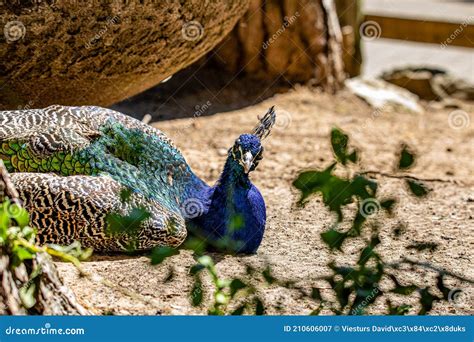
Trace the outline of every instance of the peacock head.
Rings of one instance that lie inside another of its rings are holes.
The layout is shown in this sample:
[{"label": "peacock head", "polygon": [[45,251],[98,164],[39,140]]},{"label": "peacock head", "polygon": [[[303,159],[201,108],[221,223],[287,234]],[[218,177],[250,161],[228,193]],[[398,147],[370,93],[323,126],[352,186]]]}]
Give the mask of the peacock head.
[{"label": "peacock head", "polygon": [[255,170],[259,162],[263,157],[263,153],[264,149],[261,142],[265,138],[270,134],[271,129],[275,122],[276,116],[273,106],[267,112],[263,118],[261,118],[259,123],[255,128],[252,134],[243,134],[239,136],[230,150],[229,153],[233,160],[242,167],[245,174]]}]

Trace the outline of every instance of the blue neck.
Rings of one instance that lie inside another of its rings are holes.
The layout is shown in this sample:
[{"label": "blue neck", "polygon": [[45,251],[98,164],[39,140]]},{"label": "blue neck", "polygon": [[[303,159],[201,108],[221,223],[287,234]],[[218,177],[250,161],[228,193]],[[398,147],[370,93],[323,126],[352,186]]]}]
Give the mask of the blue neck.
[{"label": "blue neck", "polygon": [[224,168],[219,180],[216,185],[216,189],[231,189],[235,188],[250,189],[252,184],[247,174],[244,173],[242,166],[237,163],[230,155],[225,162]]},{"label": "blue neck", "polygon": [[201,216],[191,220],[191,226],[199,231],[200,235],[214,243],[225,243],[224,249],[234,252],[255,253],[262,239],[265,225],[265,204],[258,190],[251,182],[241,166],[229,155],[219,180],[215,186],[201,193],[203,203],[209,203],[205,213]]}]

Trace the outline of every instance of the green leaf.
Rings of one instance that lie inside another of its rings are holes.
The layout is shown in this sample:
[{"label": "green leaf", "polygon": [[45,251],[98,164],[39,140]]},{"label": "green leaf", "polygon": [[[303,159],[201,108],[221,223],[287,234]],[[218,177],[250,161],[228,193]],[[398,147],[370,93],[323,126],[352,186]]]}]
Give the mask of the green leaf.
[{"label": "green leaf", "polygon": [[387,199],[380,202],[380,206],[384,209],[389,213],[392,213],[394,206],[396,202],[396,200],[394,199]]},{"label": "green leaf", "polygon": [[120,198],[122,203],[126,203],[129,202],[130,198],[131,198],[132,194],[133,193],[131,189],[127,187],[123,187],[120,193]]},{"label": "green leaf", "polygon": [[166,246],[159,246],[161,247],[156,247],[152,249],[150,257],[152,265],[156,265],[161,263],[167,258],[171,256],[179,254],[178,250],[174,248]]},{"label": "green leaf", "polygon": [[195,277],[195,281],[192,288],[191,293],[190,291],[191,302],[193,306],[198,306],[202,303],[203,299],[203,289],[201,281],[200,281],[199,277]]},{"label": "green leaf", "polygon": [[191,267],[190,272],[191,275],[195,275],[204,269],[206,268],[202,265],[200,264],[196,264]]},{"label": "green leaf", "polygon": [[431,294],[428,287],[425,288],[420,290],[420,297],[419,301],[421,305],[421,308],[417,315],[424,315],[430,312],[433,306],[433,302],[442,299],[438,297]]},{"label": "green leaf", "polygon": [[205,255],[200,257],[199,257],[197,261],[202,265],[207,268],[209,267],[213,267],[214,265],[214,263],[211,257],[207,255]]},{"label": "green leaf", "polygon": [[229,287],[230,287],[230,295],[232,299],[238,291],[247,287],[247,285],[239,279],[238,280],[237,278],[232,280]]},{"label": "green leaf", "polygon": [[441,273],[439,273],[437,277],[437,287],[443,295],[443,297],[445,300],[449,300],[450,298],[450,294],[452,290],[444,285],[444,281],[443,279],[444,275]]},{"label": "green leaf", "polygon": [[371,241],[368,246],[365,247],[362,251],[359,258],[358,263],[360,265],[366,265],[367,262],[372,258],[378,259],[379,261],[380,257],[374,250],[375,248],[380,242],[378,235],[372,237]]},{"label": "green leaf", "polygon": [[321,237],[322,239],[330,249],[337,249],[341,250],[341,247],[343,243],[347,236],[347,234],[345,233],[341,233],[333,229],[328,230],[328,231],[321,233]]},{"label": "green leaf", "polygon": [[267,283],[267,284],[271,285],[272,284],[276,281],[276,278],[271,274],[271,270],[269,266],[268,265],[262,273],[263,276]]},{"label": "green leaf", "polygon": [[322,301],[322,298],[321,293],[319,288],[317,288],[313,287],[311,293],[311,298],[315,300]]},{"label": "green leaf", "polygon": [[331,174],[336,165],[335,162],[323,171],[306,171],[299,174],[297,178],[293,182],[293,186],[302,192],[301,197],[298,202],[301,206],[307,198],[314,193],[318,192],[318,191],[322,192],[324,185],[328,183],[333,176]]},{"label": "green leaf", "polygon": [[318,308],[310,312],[312,313],[308,314],[311,316],[315,316],[320,315],[321,312],[323,308],[323,305],[320,305]]},{"label": "green leaf", "polygon": [[185,241],[182,246],[182,248],[194,251],[197,255],[201,255],[204,253],[207,244],[205,240],[197,237],[190,237],[185,240]]},{"label": "green leaf", "polygon": [[244,225],[245,224],[243,215],[239,214],[236,214],[231,216],[229,224],[229,233],[231,233],[240,230]]},{"label": "green leaf", "polygon": [[399,306],[392,306],[392,304],[390,300],[387,300],[387,305],[389,310],[388,314],[391,315],[403,315],[407,314],[412,307],[411,305],[403,304]]},{"label": "green leaf", "polygon": [[33,281],[32,281],[27,284],[19,289],[19,295],[21,300],[24,307],[28,309],[32,308],[36,303],[37,286],[35,282]]},{"label": "green leaf", "polygon": [[15,246],[13,249],[13,252],[19,260],[21,262],[25,260],[33,259],[33,255],[30,251],[23,247],[19,246]]},{"label": "green leaf", "polygon": [[413,164],[415,160],[415,155],[410,150],[407,145],[403,145],[400,154],[400,156],[398,168],[402,170],[409,169]]},{"label": "green leaf", "polygon": [[115,213],[108,214],[106,218],[107,222],[107,232],[112,235],[122,234],[126,234],[132,236],[137,234],[143,221],[144,221],[152,216],[145,208],[141,207],[135,207],[127,215],[123,215]]},{"label": "green leaf", "polygon": [[403,295],[409,295],[415,291],[416,289],[417,291],[417,286],[413,285],[403,286],[399,285],[392,289],[391,292]]},{"label": "green leaf", "polygon": [[28,225],[29,223],[29,215],[27,211],[18,205],[14,203],[15,204],[11,204],[9,210],[12,218],[17,222],[18,226],[22,228]]},{"label": "green leaf", "polygon": [[414,195],[418,197],[422,197],[426,196],[429,192],[430,191],[423,183],[413,180],[409,179],[406,181],[409,187],[409,188]]},{"label": "green leaf", "polygon": [[355,150],[348,153],[348,143],[349,139],[348,135],[347,135],[337,128],[333,128],[331,132],[331,143],[334,154],[337,160],[345,166],[348,160],[354,163],[357,161],[357,153]]},{"label": "green leaf", "polygon": [[394,275],[390,274],[389,276],[394,283],[395,284],[395,288],[391,290],[391,292],[403,295],[409,295],[419,288],[418,287],[414,285],[410,285],[404,286],[400,284],[398,280]]},{"label": "green leaf", "polygon": [[238,308],[231,312],[231,315],[243,315],[244,311],[246,307],[246,304],[244,304],[238,307]]},{"label": "green leaf", "polygon": [[265,313],[265,308],[263,303],[260,298],[257,297],[255,301],[255,315],[264,315]]}]

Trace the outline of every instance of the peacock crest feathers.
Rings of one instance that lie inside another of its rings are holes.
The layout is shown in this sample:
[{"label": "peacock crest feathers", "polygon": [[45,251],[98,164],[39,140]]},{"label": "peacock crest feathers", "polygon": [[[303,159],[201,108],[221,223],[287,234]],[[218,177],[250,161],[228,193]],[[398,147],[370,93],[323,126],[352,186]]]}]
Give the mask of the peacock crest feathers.
[{"label": "peacock crest feathers", "polygon": [[266,138],[271,132],[271,128],[272,128],[276,121],[276,114],[273,105],[262,118],[259,118],[260,122],[259,123],[254,129],[253,134],[260,138],[260,140],[262,140]]}]

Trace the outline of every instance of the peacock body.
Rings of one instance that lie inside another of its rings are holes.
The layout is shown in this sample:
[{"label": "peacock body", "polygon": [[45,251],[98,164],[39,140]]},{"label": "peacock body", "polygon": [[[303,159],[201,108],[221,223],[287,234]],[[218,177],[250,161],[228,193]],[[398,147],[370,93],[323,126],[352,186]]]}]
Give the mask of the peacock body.
[{"label": "peacock body", "polygon": [[[276,117],[272,108],[263,118],[253,134],[242,134],[231,149],[219,181],[212,188],[193,173],[180,152],[161,131],[113,110],[93,106],[80,107],[50,106],[44,109],[9,111],[0,112],[0,157],[10,172],[25,207],[31,213],[31,224],[37,227],[41,243],[69,244],[76,240],[99,251],[120,251],[126,248],[131,238],[127,233],[111,235],[107,230],[107,217],[112,213],[128,213],[137,207],[144,208],[149,216],[141,225],[136,237],[136,249],[148,249],[158,245],[177,246],[183,242],[189,229],[211,241],[226,239],[236,242],[232,251],[252,253],[256,251],[262,239],[265,225],[265,205],[259,191],[249,180],[248,173],[256,167],[264,151],[259,140],[267,135]],[[122,194],[125,188],[131,191],[131,197],[124,202]]]}]

